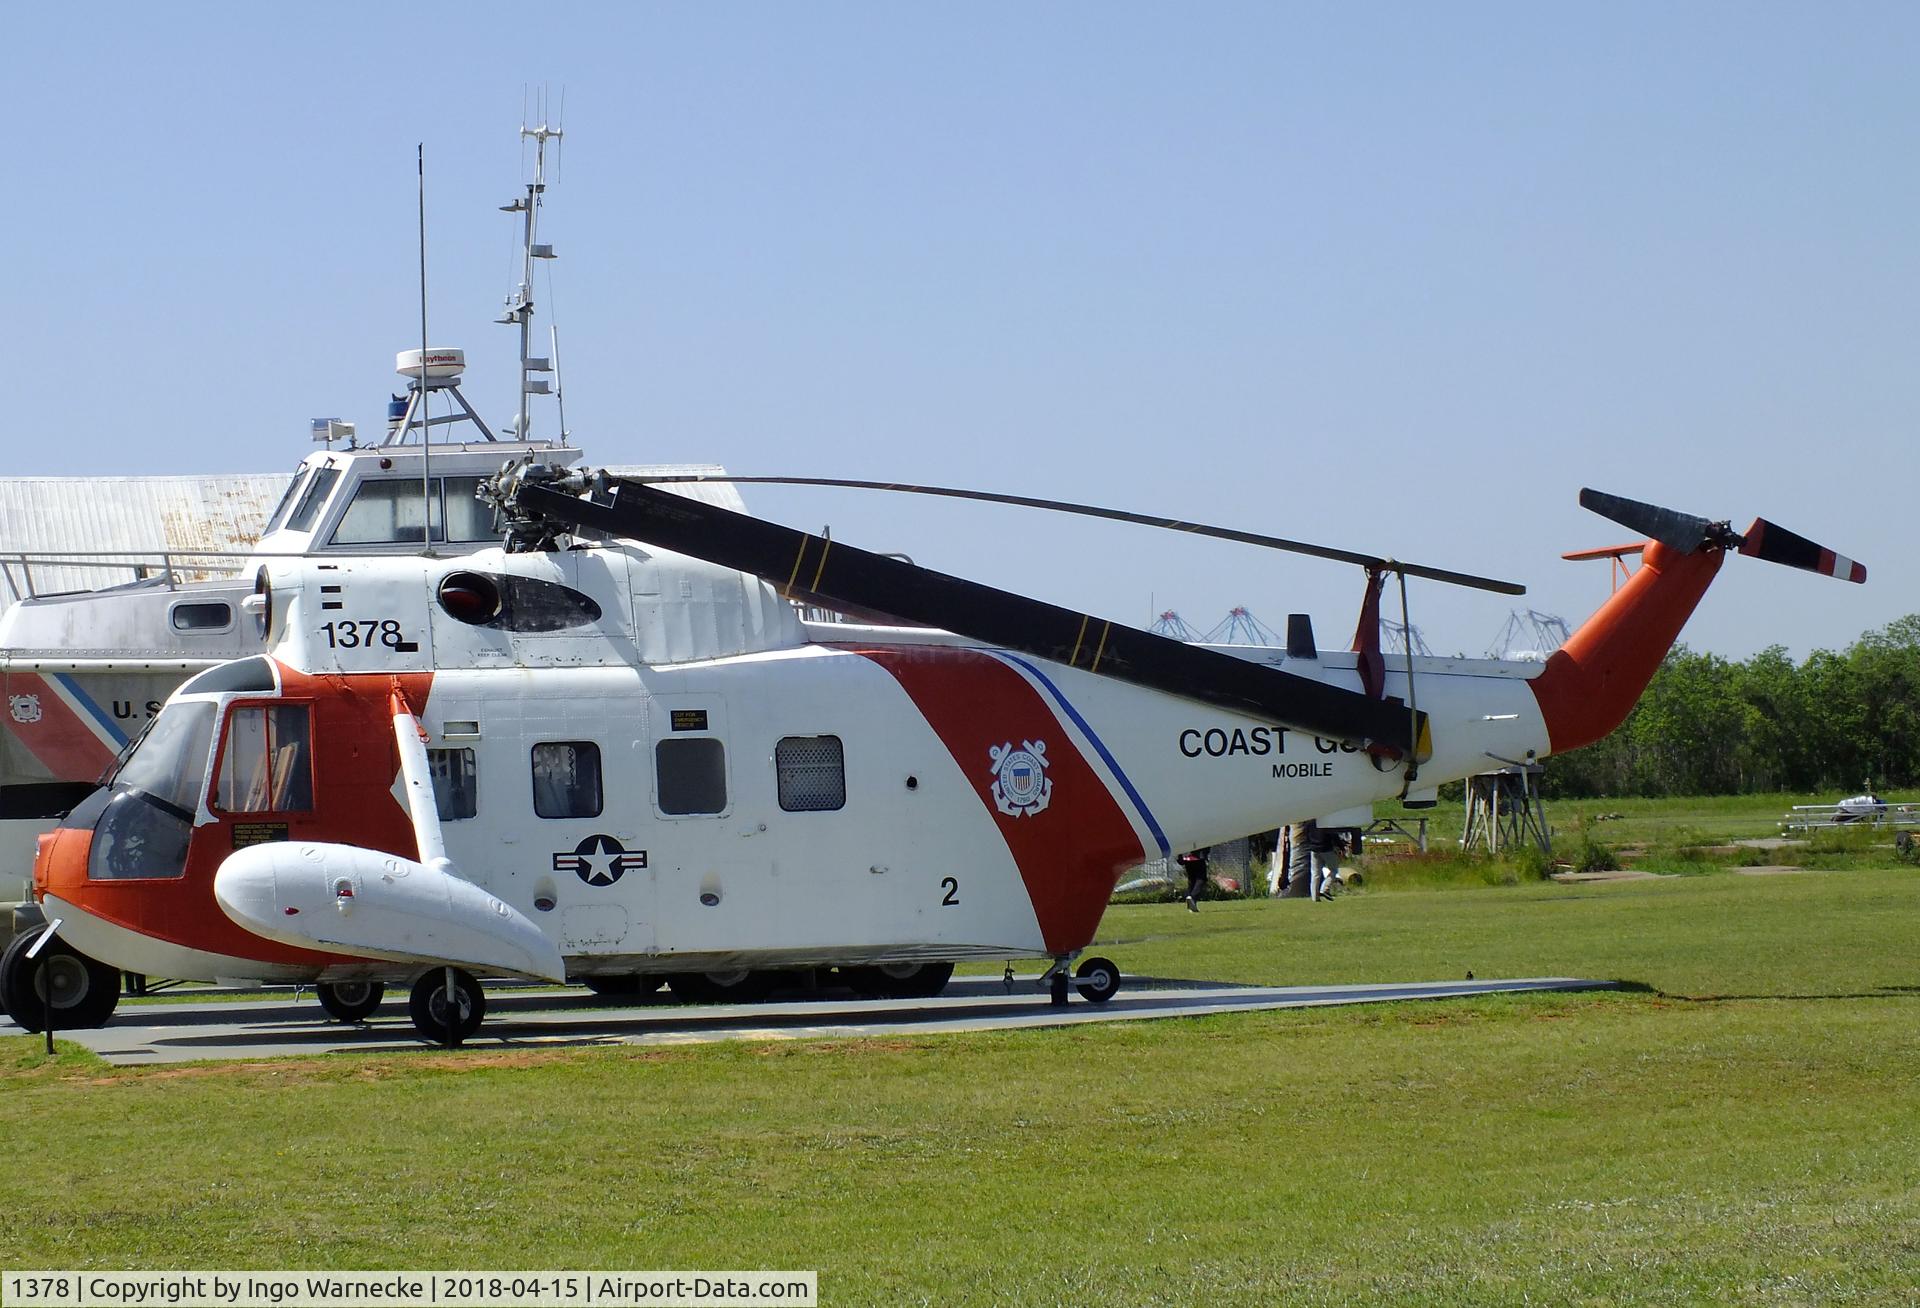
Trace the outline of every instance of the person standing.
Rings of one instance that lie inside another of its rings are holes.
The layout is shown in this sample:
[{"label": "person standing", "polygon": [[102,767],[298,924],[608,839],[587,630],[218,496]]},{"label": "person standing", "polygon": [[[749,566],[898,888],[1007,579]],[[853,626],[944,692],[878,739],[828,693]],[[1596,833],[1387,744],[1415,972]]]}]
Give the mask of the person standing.
[{"label": "person standing", "polygon": [[1207,867],[1210,848],[1203,847],[1177,856],[1177,861],[1187,876],[1188,884],[1185,901],[1190,911],[1197,912],[1197,900],[1207,878]]},{"label": "person standing", "polygon": [[1312,866],[1310,874],[1311,896],[1316,901],[1331,898],[1336,885],[1345,842],[1341,831],[1319,828],[1316,823],[1309,844]]}]

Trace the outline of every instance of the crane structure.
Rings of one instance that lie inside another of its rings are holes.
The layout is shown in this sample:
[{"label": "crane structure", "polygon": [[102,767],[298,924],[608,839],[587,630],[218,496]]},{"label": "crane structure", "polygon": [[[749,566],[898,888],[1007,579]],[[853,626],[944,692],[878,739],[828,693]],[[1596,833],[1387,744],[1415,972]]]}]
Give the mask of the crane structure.
[{"label": "crane structure", "polygon": [[1281,635],[1265,625],[1246,606],[1234,606],[1223,620],[1202,637],[1203,643],[1284,647],[1285,642]]},{"label": "crane structure", "polygon": [[1570,627],[1565,618],[1529,609],[1511,611],[1506,622],[1485,653],[1488,658],[1543,662],[1570,637]]}]

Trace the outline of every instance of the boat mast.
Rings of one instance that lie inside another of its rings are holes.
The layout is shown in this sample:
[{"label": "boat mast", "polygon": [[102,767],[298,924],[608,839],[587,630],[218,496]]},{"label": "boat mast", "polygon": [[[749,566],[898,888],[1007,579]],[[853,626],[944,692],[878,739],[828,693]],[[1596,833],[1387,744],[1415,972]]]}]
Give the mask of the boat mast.
[{"label": "boat mast", "polygon": [[520,395],[514,437],[520,440],[530,439],[529,396],[553,393],[549,379],[534,375],[553,371],[551,358],[532,356],[533,272],[534,260],[555,258],[551,244],[537,243],[537,216],[545,188],[545,166],[548,141],[560,141],[564,132],[546,121],[544,92],[539,99],[539,126],[521,128],[521,139],[534,141],[533,177],[526,185],[526,194],[501,208],[505,212],[523,214],[522,278],[514,293],[507,298],[507,309],[500,322],[518,327],[520,338]]}]

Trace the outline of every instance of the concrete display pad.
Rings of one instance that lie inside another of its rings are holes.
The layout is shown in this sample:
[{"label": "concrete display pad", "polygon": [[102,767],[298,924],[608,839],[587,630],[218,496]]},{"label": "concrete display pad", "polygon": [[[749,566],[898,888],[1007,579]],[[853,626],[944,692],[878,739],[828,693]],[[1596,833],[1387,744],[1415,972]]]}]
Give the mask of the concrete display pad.
[{"label": "concrete display pad", "polygon": [[[734,1005],[684,1005],[665,993],[619,1004],[578,989],[499,988],[489,991],[486,1023],[465,1048],[498,1049],[628,1044],[656,1046],[720,1041],[843,1038],[1071,1025],[1075,1023],[1197,1016],[1224,1012],[1446,998],[1500,993],[1611,988],[1612,982],[1559,978],[1297,987],[1264,987],[1150,978],[1126,978],[1117,997],[1102,1007],[1073,995],[1068,1007],[1054,1007],[1028,974],[1007,987],[999,978],[957,977],[938,999],[870,1000],[841,995]],[[141,1065],[198,1060],[244,1060],[341,1052],[401,1051],[428,1048],[406,1016],[405,995],[392,992],[369,1024],[346,1026],[326,1020],[310,993],[265,999],[162,1002],[126,1000],[104,1028],[57,1032],[119,1065]],[[19,1028],[0,1018],[0,1034],[16,1034]]]}]

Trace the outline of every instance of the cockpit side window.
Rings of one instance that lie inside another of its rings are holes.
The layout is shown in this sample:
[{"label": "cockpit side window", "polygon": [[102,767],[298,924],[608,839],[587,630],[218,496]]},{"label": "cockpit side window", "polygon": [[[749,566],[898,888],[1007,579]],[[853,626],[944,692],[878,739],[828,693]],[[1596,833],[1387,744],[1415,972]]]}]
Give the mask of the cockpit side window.
[{"label": "cockpit side window", "polygon": [[313,808],[310,708],[306,703],[281,703],[265,704],[237,704],[229,713],[214,801],[217,808],[228,813],[305,812]]},{"label": "cockpit side window", "polygon": [[316,470],[309,479],[287,524],[289,530],[306,532],[311,530],[335,483],[340,475],[340,468],[333,466],[325,466]]}]

